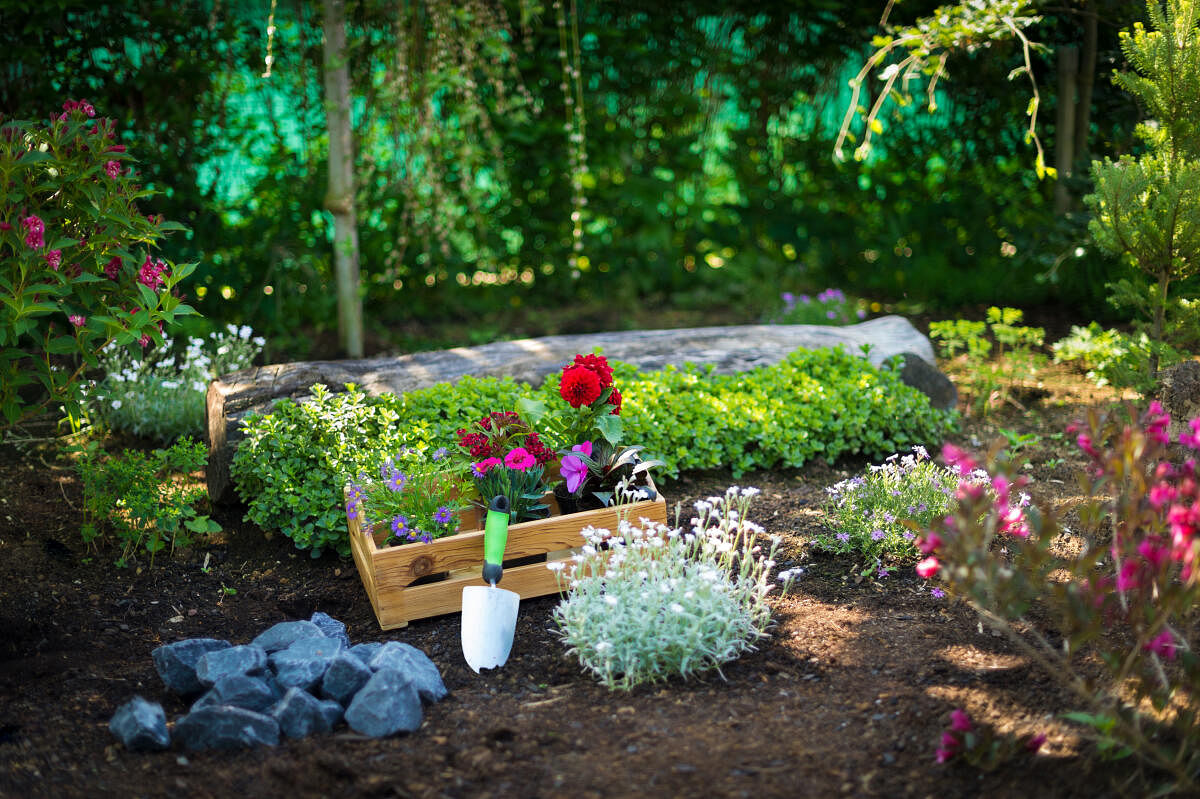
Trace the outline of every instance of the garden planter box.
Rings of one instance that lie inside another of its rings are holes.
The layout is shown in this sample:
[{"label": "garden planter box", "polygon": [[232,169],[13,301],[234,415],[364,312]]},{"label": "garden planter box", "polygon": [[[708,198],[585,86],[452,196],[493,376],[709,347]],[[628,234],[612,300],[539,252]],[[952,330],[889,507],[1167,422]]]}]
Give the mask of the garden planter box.
[{"label": "garden planter box", "polygon": [[[462,533],[428,542],[386,547],[382,543],[391,535],[388,521],[377,522],[364,532],[357,517],[347,519],[353,557],[382,630],[401,628],[413,620],[461,611],[462,587],[485,584],[481,576],[483,561],[483,513],[474,507],[461,512]],[[552,514],[546,519],[512,524],[509,528],[501,586],[527,599],[559,592],[556,576],[545,563],[565,559],[586,542],[580,532],[589,526],[617,531],[618,509],[606,508],[561,515],[552,493],[545,498]],[[660,494],[657,499],[637,502],[619,509],[632,523],[644,518],[665,524],[667,520],[666,503]]]}]

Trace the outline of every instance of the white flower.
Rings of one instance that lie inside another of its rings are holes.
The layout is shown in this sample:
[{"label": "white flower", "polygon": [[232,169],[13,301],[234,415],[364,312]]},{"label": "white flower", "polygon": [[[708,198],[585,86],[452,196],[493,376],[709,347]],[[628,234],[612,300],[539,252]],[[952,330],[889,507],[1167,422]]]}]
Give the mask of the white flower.
[{"label": "white flower", "polygon": [[616,606],[618,603],[618,599],[614,596],[610,594],[605,595],[605,603],[611,606]]},{"label": "white flower", "polygon": [[117,409],[121,408],[122,402],[118,399],[114,399],[111,404],[112,408]]},{"label": "white flower", "polygon": [[253,331],[249,326],[242,326],[238,332],[241,339],[245,340],[249,339]]},{"label": "white flower", "polygon": [[607,641],[601,641],[596,644],[595,648],[597,652],[603,652],[611,649],[613,645]]},{"label": "white flower", "polygon": [[549,570],[556,572],[562,571],[565,567],[565,563],[562,561],[552,561],[546,564],[546,566]]},{"label": "white flower", "polygon": [[680,614],[684,612],[684,608],[679,602],[674,602],[669,606],[671,611],[675,613]]}]

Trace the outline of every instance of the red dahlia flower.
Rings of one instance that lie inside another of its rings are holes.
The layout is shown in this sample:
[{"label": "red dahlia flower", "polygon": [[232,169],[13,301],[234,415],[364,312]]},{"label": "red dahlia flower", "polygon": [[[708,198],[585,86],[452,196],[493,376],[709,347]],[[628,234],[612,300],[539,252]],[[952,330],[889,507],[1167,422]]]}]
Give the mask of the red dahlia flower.
[{"label": "red dahlia flower", "polygon": [[613,372],[605,357],[596,355],[581,355],[577,354],[574,358],[573,363],[563,367],[564,378],[568,370],[581,367],[594,372],[598,378],[601,388],[606,388],[613,385]]},{"label": "red dahlia flower", "polygon": [[572,407],[577,408],[590,404],[598,399],[602,392],[601,378],[593,371],[583,366],[568,367],[564,372],[560,387],[560,394]]}]

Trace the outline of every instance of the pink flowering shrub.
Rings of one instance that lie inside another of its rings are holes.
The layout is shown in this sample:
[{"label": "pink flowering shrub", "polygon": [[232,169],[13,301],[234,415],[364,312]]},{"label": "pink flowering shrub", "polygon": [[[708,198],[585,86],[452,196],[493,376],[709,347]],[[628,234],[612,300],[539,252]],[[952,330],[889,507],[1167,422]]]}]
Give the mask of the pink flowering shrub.
[{"label": "pink flowering shrub", "polygon": [[974,721],[963,709],[957,708],[950,713],[950,722],[948,728],[942,732],[935,755],[936,763],[941,764],[962,760],[982,770],[989,771],[1023,753],[1033,754],[1039,751],[1046,739],[1045,733],[1038,733],[1018,738],[1000,735],[991,727]]},{"label": "pink flowering shrub", "polygon": [[[1079,513],[1087,546],[1070,556],[1053,547],[1062,528],[1047,509],[1021,503],[1017,493],[1025,484],[1003,450],[989,453],[986,465],[992,491],[968,479],[960,484],[956,509],[918,542],[925,559],[916,567],[922,577],[941,580],[1074,695],[1082,710],[1069,716],[1092,726],[1102,751],[1134,755],[1171,776],[1175,788],[1194,793],[1200,786],[1200,658],[1196,658],[1196,601],[1200,588],[1197,554],[1200,549],[1200,488],[1197,481],[1196,451],[1200,449],[1200,419],[1193,420],[1173,450],[1167,435],[1169,418],[1155,401],[1139,419],[1129,406],[1069,427],[1090,462],[1079,478],[1081,492],[1088,498]],[[948,445],[943,456],[965,476],[977,468],[970,456]],[[1080,668],[1080,655],[1095,653],[1109,674],[1097,681]],[[1041,631],[1026,615],[1036,601],[1049,616],[1053,633]]]},{"label": "pink flowering shrub", "polygon": [[96,367],[98,352],[108,344],[145,346],[160,339],[164,324],[172,324],[178,316],[194,313],[173,291],[194,268],[193,264],[175,265],[152,254],[165,233],[183,227],[143,213],[137,203],[154,193],[141,187],[129,165],[133,158],[115,139],[114,122],[99,117],[87,101],[66,101],[62,111],[41,122],[0,119],[0,410],[4,417],[2,428],[60,402],[72,418],[78,414],[84,370]]}]

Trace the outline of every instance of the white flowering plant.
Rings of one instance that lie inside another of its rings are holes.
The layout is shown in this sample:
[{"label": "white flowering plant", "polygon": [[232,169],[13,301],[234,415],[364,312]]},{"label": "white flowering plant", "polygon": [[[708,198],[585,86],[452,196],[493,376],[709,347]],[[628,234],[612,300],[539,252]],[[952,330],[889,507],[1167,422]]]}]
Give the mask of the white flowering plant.
[{"label": "white flowering plant", "polygon": [[855,555],[862,558],[858,567],[862,576],[886,577],[895,566],[913,563],[920,559],[913,528],[924,529],[950,512],[959,478],[958,474],[933,462],[924,447],[914,446],[910,455],[890,455],[882,464],[871,465],[866,472],[827,488],[827,500],[824,508],[826,527],[812,539],[815,548],[834,553]]},{"label": "white flowering plant", "polygon": [[[583,533],[589,542],[572,560],[549,563],[567,597],[553,613],[559,634],[571,654],[609,689],[629,690],[640,684],[659,682],[676,675],[686,677],[712,670],[754,648],[755,642],[765,636],[772,617],[767,598],[775,586],[770,577],[780,540],[778,536],[766,537],[762,528],[746,519],[746,511],[758,489],[730,487],[724,495],[697,502],[689,532],[641,519],[637,525],[622,518],[616,532],[588,527]],[[798,572],[789,571],[777,576],[785,592]]]},{"label": "white flowering plant", "polygon": [[187,435],[202,436],[204,432],[205,399],[208,383],[220,375],[250,366],[266,344],[264,338],[254,335],[251,327],[230,325],[205,337],[189,337],[178,345],[168,336],[162,346],[143,351],[140,357],[127,348],[110,345],[101,351],[99,362],[106,375],[85,392],[89,418],[110,428],[168,443]]}]

